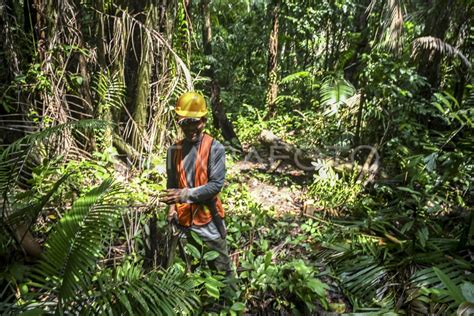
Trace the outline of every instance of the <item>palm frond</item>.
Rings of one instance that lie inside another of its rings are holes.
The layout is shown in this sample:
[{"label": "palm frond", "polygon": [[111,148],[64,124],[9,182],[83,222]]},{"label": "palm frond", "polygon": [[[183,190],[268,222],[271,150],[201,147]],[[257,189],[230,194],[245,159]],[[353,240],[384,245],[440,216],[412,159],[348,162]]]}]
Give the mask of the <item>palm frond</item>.
[{"label": "palm frond", "polygon": [[437,314],[441,312],[449,311],[454,312],[457,306],[461,304],[464,300],[463,296],[460,289],[461,284],[466,281],[472,281],[472,277],[468,273],[473,269],[472,263],[457,259],[420,270],[414,273],[410,279],[410,284],[406,301],[412,308],[424,313],[436,311]]},{"label": "palm frond", "polygon": [[94,297],[86,297],[91,304],[87,305],[78,302],[78,307],[86,309],[79,311],[83,314],[133,314],[173,315],[178,314],[190,314],[196,307],[199,303],[199,299],[194,292],[194,285],[191,280],[184,275],[177,269],[171,269],[163,273],[155,270],[144,274],[140,265],[130,263],[126,261],[121,266],[117,267],[112,275],[107,271],[101,274],[97,275],[96,289]]},{"label": "palm frond", "polygon": [[[387,47],[392,52],[397,54],[401,53],[403,41],[403,28],[404,20],[402,0],[389,0],[383,2],[381,9],[381,19],[380,28],[377,33],[379,32],[382,46]],[[367,8],[366,12],[371,13],[375,10],[376,4],[381,2],[376,0],[372,0]]]},{"label": "palm frond", "polygon": [[276,104],[281,105],[285,103],[285,102],[291,104],[299,104],[301,101],[301,99],[295,96],[291,95],[278,95],[275,101]]},{"label": "palm frond", "polygon": [[[431,36],[425,36],[417,38],[413,41],[413,46],[412,57],[416,57],[420,52],[425,51],[429,51],[438,53],[445,56],[459,57],[463,64],[469,68],[473,67],[471,63],[468,59],[460,50],[452,46],[441,39]],[[430,55],[433,56],[433,54]]]},{"label": "palm frond", "polygon": [[[83,120],[62,124],[46,128],[41,131],[27,135],[11,144],[0,153],[0,193],[5,197],[9,195],[8,193],[16,187],[21,179],[22,170],[30,163],[33,158],[38,162],[41,156],[46,157],[48,155],[39,153],[43,147],[42,145],[47,144],[54,150],[58,143],[62,142],[61,136],[66,132],[83,129],[103,129],[110,125],[110,122],[95,120]],[[61,155],[61,152],[56,152],[55,155]],[[67,159],[67,151],[65,157]]]},{"label": "palm frond", "polygon": [[72,208],[60,221],[46,244],[46,252],[37,267],[35,276],[45,289],[54,289],[62,303],[74,297],[76,292],[90,284],[91,280],[91,273],[94,269],[96,261],[103,247],[104,238],[116,224],[122,209],[115,199],[118,192],[117,186],[113,185],[113,181],[109,179],[80,198],[73,204]]},{"label": "palm frond", "polygon": [[96,77],[94,81],[93,90],[95,91],[97,99],[97,106],[99,114],[103,111],[105,107],[111,107],[116,109],[120,109],[124,104],[125,90],[125,86],[118,73],[108,74],[100,72]]},{"label": "palm frond", "polygon": [[354,256],[352,260],[343,262],[338,269],[341,277],[341,284],[355,303],[362,303],[367,306],[376,306],[390,308],[394,306],[394,288],[391,281],[391,270],[386,266],[378,262],[369,256]]},{"label": "palm frond", "polygon": [[301,79],[305,79],[309,77],[310,77],[310,72],[306,71],[299,71],[301,72],[296,72],[289,75],[288,75],[280,80],[280,84],[287,84]]},{"label": "palm frond", "polygon": [[336,114],[339,108],[339,106],[346,103],[346,101],[354,95],[356,91],[352,84],[347,81],[347,80],[339,78],[333,79],[332,78],[324,81],[321,87],[320,92],[320,101],[323,106],[330,107],[322,114],[329,116]]},{"label": "palm frond", "polygon": [[469,98],[467,101],[464,108],[460,108],[460,105],[457,99],[449,93],[445,91],[441,93],[434,93],[433,98],[432,105],[435,107],[443,114],[442,117],[448,124],[452,124],[456,120],[461,126],[466,125],[472,127],[473,123],[474,113],[470,107],[469,109]]}]

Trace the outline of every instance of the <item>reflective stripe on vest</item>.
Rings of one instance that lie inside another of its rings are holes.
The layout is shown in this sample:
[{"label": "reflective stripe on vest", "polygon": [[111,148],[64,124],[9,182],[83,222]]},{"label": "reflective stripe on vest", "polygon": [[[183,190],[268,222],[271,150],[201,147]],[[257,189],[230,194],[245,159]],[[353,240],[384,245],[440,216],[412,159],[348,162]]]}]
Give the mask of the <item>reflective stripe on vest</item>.
[{"label": "reflective stripe on vest", "polygon": [[[211,213],[207,206],[203,206],[193,203],[177,203],[176,208],[178,215],[178,221],[180,225],[188,227],[192,224],[197,225],[204,225],[209,223],[212,219]],[[211,148],[213,142],[213,138],[207,134],[203,134],[199,148],[196,155],[194,187],[198,187],[208,183],[208,161]],[[177,145],[174,157],[174,162],[177,173],[178,186],[180,189],[188,187],[187,182],[187,178],[184,166],[183,153],[182,145],[184,141],[180,141]],[[221,201],[217,195],[214,199],[215,199],[217,211],[222,218],[224,217],[224,212]]]}]

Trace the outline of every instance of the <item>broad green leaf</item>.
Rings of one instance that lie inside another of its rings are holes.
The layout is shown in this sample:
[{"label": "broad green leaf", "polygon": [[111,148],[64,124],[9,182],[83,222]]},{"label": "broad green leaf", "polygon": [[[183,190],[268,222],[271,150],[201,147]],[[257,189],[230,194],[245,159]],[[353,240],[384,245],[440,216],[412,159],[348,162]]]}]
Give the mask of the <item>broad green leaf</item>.
[{"label": "broad green leaf", "polygon": [[443,115],[445,115],[447,111],[437,102],[434,102],[433,104],[435,108],[439,110]]},{"label": "broad green leaf", "polygon": [[185,247],[188,253],[195,258],[201,258],[201,254],[199,250],[193,245],[188,243]]},{"label": "broad green leaf", "polygon": [[325,290],[328,289],[328,285],[315,278],[312,278],[307,281],[307,286],[320,297],[325,297]]},{"label": "broad green leaf", "polygon": [[431,172],[436,169],[436,161],[438,157],[438,152],[434,152],[424,158],[424,162],[425,162],[427,170]]},{"label": "broad green leaf", "polygon": [[220,297],[220,292],[218,287],[214,284],[212,284],[207,282],[205,283],[206,291],[208,294],[210,296],[214,298],[219,299]]},{"label": "broad green leaf", "polygon": [[265,269],[269,267],[271,264],[273,255],[272,251],[268,251],[265,256],[265,265],[264,263]]},{"label": "broad green leaf", "polygon": [[237,302],[235,303],[231,306],[231,310],[236,311],[243,311],[245,308],[245,304],[241,302]]},{"label": "broad green leaf", "polygon": [[208,251],[210,252],[206,252],[203,257],[205,261],[211,261],[215,259],[219,256],[219,253],[216,251]]},{"label": "broad green leaf", "polygon": [[397,189],[403,191],[408,192],[414,195],[420,196],[421,194],[419,192],[415,191],[410,188],[406,187],[397,187]]},{"label": "broad green leaf", "polygon": [[194,240],[201,246],[203,246],[203,242],[201,238],[200,238],[196,232],[192,231],[191,230],[191,235],[193,239]]},{"label": "broad green leaf", "polygon": [[46,313],[42,309],[36,308],[29,310],[21,313],[20,316],[38,316],[43,315]]},{"label": "broad green leaf", "polygon": [[455,300],[457,304],[460,304],[465,301],[460,289],[443,271],[436,267],[432,267],[434,271],[438,277],[446,287],[448,290],[451,297]]}]

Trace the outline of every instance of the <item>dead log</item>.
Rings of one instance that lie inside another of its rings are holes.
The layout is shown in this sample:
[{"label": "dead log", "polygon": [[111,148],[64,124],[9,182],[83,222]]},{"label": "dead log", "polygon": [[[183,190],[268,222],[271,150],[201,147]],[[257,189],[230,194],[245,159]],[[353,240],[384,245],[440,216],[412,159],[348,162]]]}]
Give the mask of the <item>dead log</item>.
[{"label": "dead log", "polygon": [[270,149],[270,162],[281,160],[288,161],[294,165],[298,168],[304,170],[314,170],[315,166],[311,163],[316,160],[309,155],[305,154],[301,149],[296,146],[283,141],[270,131],[268,130],[262,130],[259,138],[262,143]]},{"label": "dead log", "polygon": [[[299,169],[307,171],[312,171],[316,169],[315,163],[321,160],[323,164],[332,168],[337,172],[342,173],[348,173],[353,172],[355,167],[358,173],[358,180],[363,181],[364,186],[374,181],[380,167],[378,154],[376,148],[371,146],[358,146],[353,152],[350,160],[326,155],[320,152],[314,153],[305,152],[296,146],[288,143],[279,138],[272,132],[268,130],[262,130],[259,139],[261,143],[269,148],[269,155],[270,163],[277,161],[287,161]],[[355,160],[355,153],[368,148],[370,152],[362,165]]]}]

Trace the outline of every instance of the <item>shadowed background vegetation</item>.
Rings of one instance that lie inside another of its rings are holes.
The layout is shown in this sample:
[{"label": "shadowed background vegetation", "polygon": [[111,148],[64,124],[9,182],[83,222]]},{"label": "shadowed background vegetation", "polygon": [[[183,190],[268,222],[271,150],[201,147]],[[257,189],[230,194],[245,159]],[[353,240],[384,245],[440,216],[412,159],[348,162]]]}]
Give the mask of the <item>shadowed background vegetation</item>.
[{"label": "shadowed background vegetation", "polygon": [[[473,152],[474,93],[472,63],[474,4],[468,0],[308,1],[278,0],[145,0],[95,1],[83,0],[0,0],[0,203],[0,312],[7,314],[161,314],[192,313],[312,315],[327,312],[369,314],[469,314],[474,311],[473,250],[474,219]],[[187,272],[182,258],[165,270],[170,230],[166,222],[166,207],[156,200],[165,186],[164,155],[168,146],[180,137],[173,115],[176,98],[188,89],[202,91],[212,112],[206,131],[228,146],[228,176],[222,196],[227,209],[228,243],[240,280],[238,293],[229,293],[222,277],[211,272],[207,265],[216,255],[188,244],[184,247],[189,258],[200,265],[193,273]],[[291,192],[289,208],[276,197]]]}]

